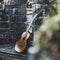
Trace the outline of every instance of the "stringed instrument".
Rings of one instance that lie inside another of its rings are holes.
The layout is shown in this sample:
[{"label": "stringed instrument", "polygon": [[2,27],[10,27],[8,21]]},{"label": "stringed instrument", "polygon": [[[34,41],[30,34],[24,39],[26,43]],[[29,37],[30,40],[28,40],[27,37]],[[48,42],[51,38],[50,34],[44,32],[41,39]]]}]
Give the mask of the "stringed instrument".
[{"label": "stringed instrument", "polygon": [[28,32],[34,19],[36,18],[38,14],[36,14],[33,18],[27,30],[25,30],[27,31],[22,34],[20,39],[16,42],[15,49],[17,52],[23,52],[25,49],[27,45],[27,41],[30,36],[30,34]]}]

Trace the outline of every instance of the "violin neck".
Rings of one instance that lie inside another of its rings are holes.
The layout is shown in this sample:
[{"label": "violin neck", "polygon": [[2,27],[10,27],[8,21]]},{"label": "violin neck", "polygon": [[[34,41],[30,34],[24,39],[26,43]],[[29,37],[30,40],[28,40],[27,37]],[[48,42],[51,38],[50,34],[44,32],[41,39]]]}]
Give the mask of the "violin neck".
[{"label": "violin neck", "polygon": [[31,21],[26,31],[27,32],[28,32],[33,22],[37,16],[39,14],[35,14],[35,15]]}]

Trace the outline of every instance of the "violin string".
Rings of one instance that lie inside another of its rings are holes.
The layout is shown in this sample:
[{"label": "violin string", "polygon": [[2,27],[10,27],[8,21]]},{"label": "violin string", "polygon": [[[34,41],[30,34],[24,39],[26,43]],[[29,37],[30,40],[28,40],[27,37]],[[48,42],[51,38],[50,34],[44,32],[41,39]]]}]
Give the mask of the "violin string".
[{"label": "violin string", "polygon": [[35,19],[38,14],[36,14],[33,18],[29,25],[28,29],[26,31],[27,33],[30,28],[34,19]]},{"label": "violin string", "polygon": [[39,13],[35,14],[30,23],[26,31],[27,32],[28,32],[33,22],[38,15],[43,9],[41,9],[41,11]]}]

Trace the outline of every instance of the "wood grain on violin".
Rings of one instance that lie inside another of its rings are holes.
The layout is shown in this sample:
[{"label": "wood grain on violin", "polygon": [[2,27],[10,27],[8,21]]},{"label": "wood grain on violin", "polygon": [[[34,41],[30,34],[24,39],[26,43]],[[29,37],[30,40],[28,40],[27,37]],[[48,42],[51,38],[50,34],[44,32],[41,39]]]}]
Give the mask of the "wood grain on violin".
[{"label": "wood grain on violin", "polygon": [[[30,36],[31,35],[27,32],[25,32],[21,35],[21,39],[20,40],[16,42],[15,49],[17,52],[21,52],[24,51],[27,45],[27,41]],[[25,33],[25,37],[24,35]]]}]

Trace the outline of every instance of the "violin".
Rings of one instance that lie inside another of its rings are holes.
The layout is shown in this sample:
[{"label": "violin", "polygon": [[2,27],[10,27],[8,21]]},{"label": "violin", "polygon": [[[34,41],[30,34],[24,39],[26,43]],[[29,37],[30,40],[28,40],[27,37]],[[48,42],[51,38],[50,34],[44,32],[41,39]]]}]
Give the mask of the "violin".
[{"label": "violin", "polygon": [[25,49],[27,45],[27,41],[30,36],[29,32],[28,32],[34,19],[36,18],[38,14],[36,14],[33,18],[33,19],[30,24],[27,30],[25,30],[27,31],[22,33],[24,34],[22,34],[20,39],[16,42],[15,49],[17,52],[23,52]]}]

